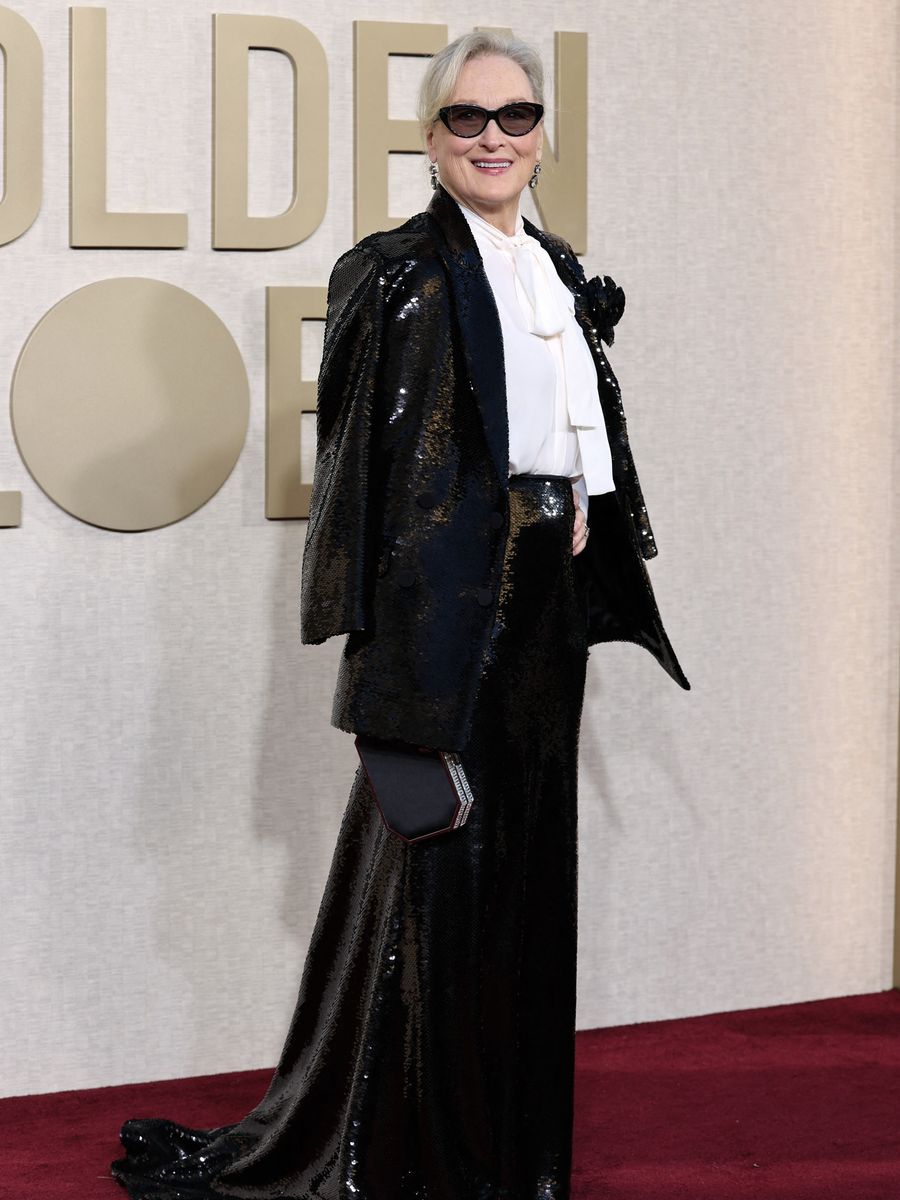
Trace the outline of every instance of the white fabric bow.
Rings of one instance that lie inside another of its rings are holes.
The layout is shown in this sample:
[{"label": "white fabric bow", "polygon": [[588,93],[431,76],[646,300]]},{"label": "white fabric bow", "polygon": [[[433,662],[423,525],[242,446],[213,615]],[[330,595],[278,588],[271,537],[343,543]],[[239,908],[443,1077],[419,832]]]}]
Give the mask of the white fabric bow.
[{"label": "white fabric bow", "polygon": [[[574,311],[574,302],[570,306],[571,295],[562,283],[542,247],[524,231],[523,219],[519,214],[516,232],[512,235],[507,235],[475,214],[479,227],[494,245],[511,263],[515,276],[517,294],[527,326],[533,334],[545,338],[562,334],[566,326],[568,314]],[[559,287],[565,295],[560,294]]]},{"label": "white fabric bow", "polygon": [[597,393],[597,377],[590,354],[585,352],[582,333],[574,319],[574,297],[560,278],[547,252],[539,242],[525,232],[523,218],[520,212],[514,235],[505,234],[477,214],[473,214],[478,226],[495,247],[511,262],[515,277],[516,293],[525,322],[531,333],[544,338],[561,336],[564,358],[567,407],[572,427],[588,429],[604,425]]},{"label": "white fabric bow", "polygon": [[599,494],[612,488],[611,458],[603,414],[598,395],[598,379],[592,356],[575,316],[574,297],[558,274],[548,253],[538,241],[525,232],[522,214],[518,214],[515,234],[507,235],[466,207],[465,214],[474,233],[481,235],[509,261],[513,269],[516,297],[525,326],[532,334],[545,339],[558,338],[563,360],[563,383],[569,422],[577,435],[584,480],[589,494]]}]

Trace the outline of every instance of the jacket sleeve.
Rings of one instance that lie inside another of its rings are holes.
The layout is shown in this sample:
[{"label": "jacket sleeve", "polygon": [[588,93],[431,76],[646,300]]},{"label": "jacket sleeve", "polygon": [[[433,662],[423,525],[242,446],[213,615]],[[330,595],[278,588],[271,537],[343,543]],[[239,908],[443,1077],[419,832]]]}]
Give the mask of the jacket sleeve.
[{"label": "jacket sleeve", "polygon": [[356,247],[337,260],[329,284],[324,346],[317,393],[317,447],[309,519],[302,564],[300,610],[302,643],[319,643],[332,636],[367,627],[372,551],[367,499],[374,455],[377,385],[383,335],[383,283],[380,259],[372,251]]}]

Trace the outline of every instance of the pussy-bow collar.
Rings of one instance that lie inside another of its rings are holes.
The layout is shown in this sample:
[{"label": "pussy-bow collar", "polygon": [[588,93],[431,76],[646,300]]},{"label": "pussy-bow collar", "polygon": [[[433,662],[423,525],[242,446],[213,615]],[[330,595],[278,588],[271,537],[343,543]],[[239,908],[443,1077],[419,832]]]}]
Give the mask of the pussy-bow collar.
[{"label": "pussy-bow collar", "polygon": [[[463,336],[462,340],[470,377],[479,404],[492,457],[497,473],[505,489],[508,480],[509,442],[505,373],[502,355],[496,351],[503,342],[499,314],[473,234],[458,204],[440,184],[426,211],[440,229],[439,250],[453,284],[453,301]],[[557,240],[524,219],[524,232],[538,241],[548,253],[559,276],[575,298],[575,314],[584,332],[596,364],[602,355],[597,338],[612,344],[612,331],[624,308],[624,293],[607,277],[588,281],[575,255]]]}]

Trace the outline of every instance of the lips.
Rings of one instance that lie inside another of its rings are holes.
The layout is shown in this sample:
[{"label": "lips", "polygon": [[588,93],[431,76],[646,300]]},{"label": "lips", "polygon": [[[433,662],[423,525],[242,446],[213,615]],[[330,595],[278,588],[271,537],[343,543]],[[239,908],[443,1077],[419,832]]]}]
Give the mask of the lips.
[{"label": "lips", "polygon": [[503,159],[492,160],[488,159],[480,159],[478,160],[470,160],[475,168],[481,171],[485,171],[491,173],[501,173],[513,165],[511,160]]}]

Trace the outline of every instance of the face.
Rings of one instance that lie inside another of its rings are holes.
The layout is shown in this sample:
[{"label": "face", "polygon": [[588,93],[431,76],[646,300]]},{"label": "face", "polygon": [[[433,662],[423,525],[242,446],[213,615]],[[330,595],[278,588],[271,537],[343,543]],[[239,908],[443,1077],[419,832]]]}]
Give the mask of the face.
[{"label": "face", "polygon": [[[531,177],[535,163],[540,156],[543,134],[541,121],[530,133],[520,136],[507,136],[492,119],[479,136],[468,138],[455,136],[438,118],[426,137],[430,159],[438,164],[440,180],[453,196],[506,233],[513,233],[520,194]],[[498,109],[507,104],[535,99],[527,76],[520,66],[504,56],[491,55],[471,59],[463,68],[448,104],[471,103],[490,110]]]}]

